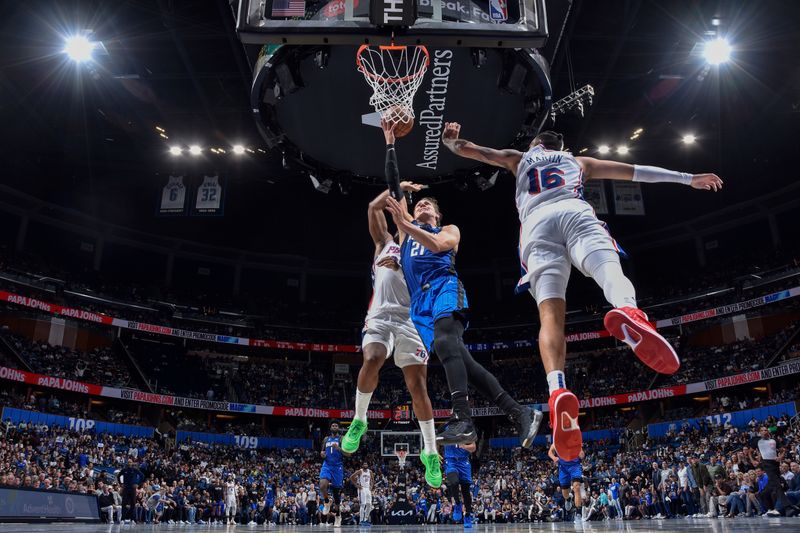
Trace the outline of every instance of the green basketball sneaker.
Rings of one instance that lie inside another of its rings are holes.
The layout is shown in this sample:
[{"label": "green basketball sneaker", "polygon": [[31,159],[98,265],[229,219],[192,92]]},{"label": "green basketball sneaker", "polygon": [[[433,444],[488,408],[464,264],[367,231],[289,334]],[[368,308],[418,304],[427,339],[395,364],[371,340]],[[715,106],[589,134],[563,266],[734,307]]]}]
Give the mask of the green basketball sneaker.
[{"label": "green basketball sneaker", "polygon": [[342,451],[347,454],[351,454],[357,451],[359,447],[361,439],[367,430],[368,426],[367,422],[365,422],[355,419],[353,419],[347,432],[342,439],[341,446]]},{"label": "green basketball sneaker", "polygon": [[419,458],[425,467],[425,477],[427,484],[433,488],[439,488],[442,484],[442,475],[440,457],[437,452],[429,454],[424,451],[422,451]]}]

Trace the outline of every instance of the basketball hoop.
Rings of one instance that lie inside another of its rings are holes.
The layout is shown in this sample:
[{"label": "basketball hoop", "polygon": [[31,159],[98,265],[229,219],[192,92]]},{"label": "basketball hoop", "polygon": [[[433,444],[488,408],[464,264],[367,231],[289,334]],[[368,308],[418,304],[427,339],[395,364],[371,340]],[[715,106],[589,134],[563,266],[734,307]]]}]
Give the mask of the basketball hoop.
[{"label": "basketball hoop", "polygon": [[399,463],[400,468],[402,469],[405,467],[406,459],[408,454],[408,450],[397,449],[399,450],[395,450],[395,455],[397,456]]},{"label": "basketball hoop", "polygon": [[357,70],[362,73],[374,92],[369,102],[383,119],[395,124],[399,122],[408,123],[414,119],[413,98],[421,84],[430,62],[429,52],[425,46],[378,46],[360,45],[356,55]]}]

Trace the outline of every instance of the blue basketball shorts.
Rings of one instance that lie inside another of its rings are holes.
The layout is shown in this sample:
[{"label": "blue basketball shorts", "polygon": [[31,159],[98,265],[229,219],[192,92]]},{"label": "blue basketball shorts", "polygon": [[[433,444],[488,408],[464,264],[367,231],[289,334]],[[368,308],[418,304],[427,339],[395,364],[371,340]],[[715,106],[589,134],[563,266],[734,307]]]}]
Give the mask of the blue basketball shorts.
[{"label": "blue basketball shorts", "polygon": [[417,297],[411,302],[410,315],[416,329],[429,353],[433,352],[434,330],[434,324],[438,319],[458,313],[466,320],[466,314],[468,310],[468,300],[463,286],[458,278],[454,276],[449,276],[435,281],[421,291]]}]

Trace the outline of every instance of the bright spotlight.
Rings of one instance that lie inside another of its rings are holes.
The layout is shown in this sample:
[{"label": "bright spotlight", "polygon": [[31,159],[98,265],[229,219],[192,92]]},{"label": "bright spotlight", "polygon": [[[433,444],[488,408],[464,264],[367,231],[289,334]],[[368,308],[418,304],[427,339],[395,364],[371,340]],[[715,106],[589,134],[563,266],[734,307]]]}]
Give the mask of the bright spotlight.
[{"label": "bright spotlight", "polygon": [[727,61],[730,59],[732,48],[728,41],[722,38],[718,38],[711,41],[706,42],[703,52],[703,54],[707,62],[712,65],[718,65]]},{"label": "bright spotlight", "polygon": [[202,149],[197,145],[191,145],[189,148],[189,153],[194,156],[200,155],[202,151]]},{"label": "bright spotlight", "polygon": [[182,151],[181,147],[177,146],[173,146],[169,148],[169,150],[170,154],[174,156],[178,156],[182,154]]},{"label": "bright spotlight", "polygon": [[617,148],[617,154],[620,155],[627,155],[629,152],[629,147],[626,145],[619,145]]},{"label": "bright spotlight", "polygon": [[64,52],[74,61],[79,62],[87,61],[92,59],[92,52],[94,48],[94,44],[90,42],[88,38],[82,35],[78,35],[67,38],[65,42]]},{"label": "bright spotlight", "polygon": [[600,145],[598,148],[598,153],[602,155],[608,154],[610,151],[610,147],[607,145]]},{"label": "bright spotlight", "polygon": [[682,142],[685,144],[693,144],[696,140],[696,136],[692,134],[685,134],[682,138]]},{"label": "bright spotlight", "polygon": [[237,155],[241,155],[245,153],[245,147],[241,145],[238,144],[233,146],[233,153]]}]

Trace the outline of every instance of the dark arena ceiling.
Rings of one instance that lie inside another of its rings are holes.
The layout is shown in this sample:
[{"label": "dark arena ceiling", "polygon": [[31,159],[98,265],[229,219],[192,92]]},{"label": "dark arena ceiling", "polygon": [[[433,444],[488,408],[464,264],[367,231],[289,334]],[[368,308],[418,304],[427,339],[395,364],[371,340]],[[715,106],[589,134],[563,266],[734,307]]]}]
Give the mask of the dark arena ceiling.
[{"label": "dark arena ceiling", "polygon": [[[228,1],[130,0],[115,2],[73,0],[65,2],[4,2],[0,8],[0,112],[3,123],[0,151],[4,162],[2,185],[110,223],[155,234],[257,252],[361,261],[370,253],[364,214],[366,204],[379,188],[342,174],[327,195],[315,191],[307,175],[284,165],[280,154],[270,150],[256,128],[249,100],[255,54],[238,41]],[[720,195],[690,194],[678,187],[646,187],[646,217],[606,217],[621,242],[779,190],[797,181],[796,160],[800,139],[800,2],[770,0],[721,2],[676,0],[547,0],[551,36],[541,55],[550,63],[554,100],[588,83],[595,87],[595,99],[583,116],[559,116],[555,125],[573,151],[595,156],[603,143],[613,148],[609,157],[689,171],[713,171],[724,177],[726,188]],[[447,221],[458,224],[464,236],[460,258],[462,265],[514,257],[518,232],[511,177],[501,174],[495,186],[483,192],[472,180],[434,184],[429,192],[439,198]],[[226,177],[227,197],[223,218],[155,217],[156,200],[169,173],[208,174],[218,172]],[[63,54],[64,37],[86,29],[100,46],[92,63],[76,65]],[[731,62],[710,68],[699,52],[704,41],[716,33],[727,36],[734,49]],[[196,143],[205,149],[200,157],[171,157],[169,147]],[[491,96],[478,92],[471,102],[483,116],[491,116]],[[445,117],[466,123],[465,138],[482,136],[468,116]],[[298,115],[296,128],[314,129],[315,114]],[[355,157],[367,147],[337,139]],[[230,146],[240,143],[252,150],[234,158]],[[629,146],[630,153],[619,156],[613,151],[621,142]],[[693,146],[680,142],[686,133],[697,136]],[[379,131],[369,148],[381,150]],[[414,168],[401,168],[404,177],[414,178]],[[210,147],[222,147],[227,153],[211,153]]]}]

